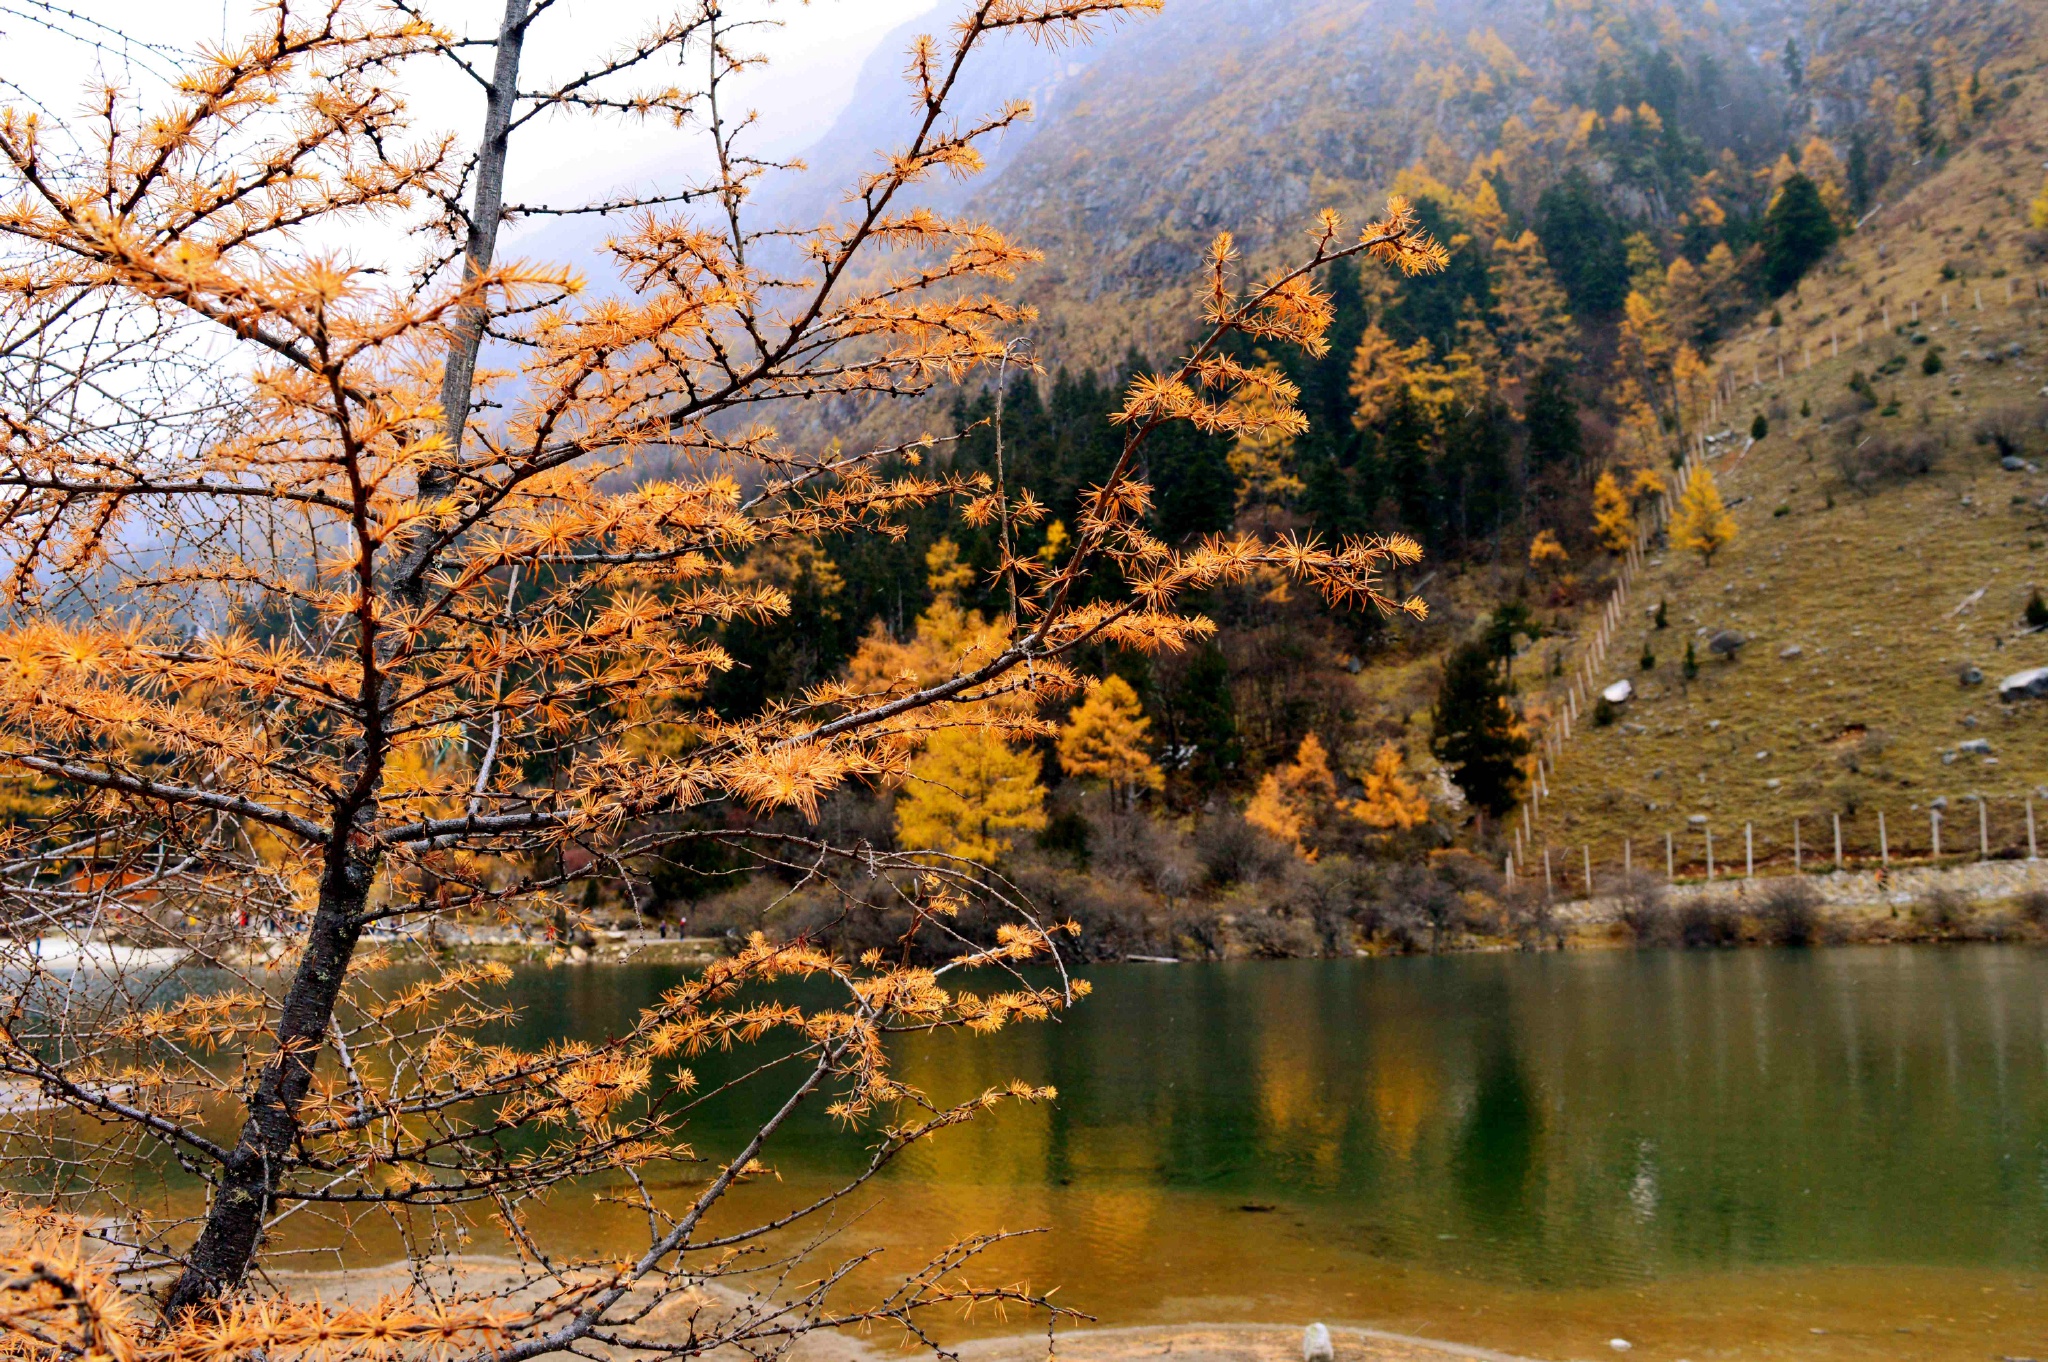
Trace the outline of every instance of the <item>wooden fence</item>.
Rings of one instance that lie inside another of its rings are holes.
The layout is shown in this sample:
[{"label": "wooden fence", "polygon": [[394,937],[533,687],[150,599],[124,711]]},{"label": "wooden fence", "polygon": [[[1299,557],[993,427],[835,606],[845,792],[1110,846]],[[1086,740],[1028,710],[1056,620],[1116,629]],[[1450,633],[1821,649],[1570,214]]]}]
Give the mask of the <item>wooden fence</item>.
[{"label": "wooden fence", "polygon": [[1530,823],[1516,829],[1517,850],[1504,861],[1508,885],[1541,884],[1551,892],[1591,895],[1637,873],[1671,882],[1721,879],[1999,860],[2040,860],[2040,834],[2034,799],[1965,798],[1946,807],[1905,811],[1863,810],[1854,815],[1801,816],[1761,825],[1753,821],[1718,829],[1710,822],[1647,832],[1646,837],[1562,844],[1533,840]]},{"label": "wooden fence", "polygon": [[[1509,880],[1545,873],[1540,858],[1549,857],[1548,881],[1557,883],[1564,847],[1551,847],[1541,833],[1541,814],[1550,794],[1550,780],[1581,716],[1602,687],[1599,680],[1651,545],[1719,439],[1706,435],[1735,407],[1743,382],[1739,352],[1747,349],[1750,388],[1787,376],[1788,357],[1811,368],[1815,335],[1803,337],[1795,358],[1789,346],[1792,328],[1758,328],[1727,343],[1715,368],[1707,408],[1665,495],[1639,525],[1593,628],[1581,638],[1567,680],[1547,695],[1553,710],[1533,752],[1522,805],[1509,817],[1513,847],[1506,863]],[[1914,841],[1921,863],[1956,857],[1965,841],[1982,857],[2038,856],[2032,800],[2025,801],[2023,836],[2015,810],[2002,826],[1981,800],[1976,803],[1976,833],[1941,830],[1941,810],[1907,816],[1927,826],[1899,841],[1901,825],[1881,812],[1849,819],[1857,828],[1836,852],[1834,828],[1823,829],[1823,850],[1841,864],[1889,863]],[[1726,844],[1717,860],[1708,831],[1690,827],[1651,838],[1653,852],[1666,861],[1669,878],[1726,875]],[[1798,818],[1780,841],[1761,855],[1753,824],[1742,825],[1734,863],[1751,875],[1757,865],[1805,868],[1811,851]],[[2005,278],[2003,302],[2007,307],[2048,304],[2048,284]],[[1832,321],[1820,341],[1832,356],[1866,345],[1866,323],[1857,323],[1852,341],[1844,336],[1840,325]],[[1886,336],[1894,331],[1890,295],[1875,302]],[[1906,299],[1900,320],[1916,326],[1922,323],[1919,299]],[[1600,860],[1590,843],[1575,849],[1585,874]],[[1622,865],[1636,865],[1636,845],[1627,838],[1618,850]],[[1951,315],[1951,289],[1939,291],[1939,315]],[[1980,312],[1987,306],[1978,286],[1966,306]],[[1732,440],[1747,440],[1746,430],[1721,432]],[[1775,372],[1766,378],[1766,358]]]}]

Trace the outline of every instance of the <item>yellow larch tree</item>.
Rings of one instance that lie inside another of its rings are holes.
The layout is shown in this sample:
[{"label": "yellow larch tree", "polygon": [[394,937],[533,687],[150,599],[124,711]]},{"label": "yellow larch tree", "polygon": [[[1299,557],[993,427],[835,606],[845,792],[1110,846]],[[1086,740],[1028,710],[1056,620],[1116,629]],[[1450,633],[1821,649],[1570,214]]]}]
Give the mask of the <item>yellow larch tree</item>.
[{"label": "yellow larch tree", "polygon": [[1517,238],[1496,240],[1490,269],[1492,292],[1500,322],[1497,335],[1505,356],[1505,372],[1509,380],[1524,386],[1549,363],[1576,361],[1574,342],[1576,328],[1563,290],[1556,280],[1534,231],[1525,230]]},{"label": "yellow larch tree", "polygon": [[1359,798],[1346,803],[1345,810],[1350,816],[1376,830],[1394,832],[1413,830],[1428,821],[1430,805],[1428,798],[1417,781],[1408,774],[1404,755],[1398,744],[1386,743],[1379,747],[1369,768],[1362,777],[1363,791]]},{"label": "yellow larch tree", "polygon": [[1309,426],[1295,405],[1300,390],[1273,364],[1267,361],[1253,370],[1238,401],[1247,405],[1251,419],[1238,434],[1226,459],[1237,481],[1237,508],[1240,512],[1283,505],[1303,490],[1304,485],[1294,467],[1293,456],[1296,440]]},{"label": "yellow larch tree", "polygon": [[1669,526],[1670,541],[1674,547],[1700,553],[1703,563],[1710,564],[1715,554],[1736,537],[1737,529],[1734,519],[1726,509],[1711,470],[1702,465],[1689,479]]},{"label": "yellow larch tree", "polygon": [[1294,760],[1264,775],[1244,813],[1247,822],[1292,846],[1299,853],[1314,861],[1319,851],[1312,841],[1318,825],[1337,802],[1337,787],[1326,749],[1316,735],[1310,732],[1300,742]]},{"label": "yellow larch tree", "polygon": [[1116,805],[1128,809],[1141,793],[1164,788],[1164,775],[1148,751],[1150,722],[1143,713],[1136,693],[1125,679],[1115,675],[1091,683],[1082,701],[1072,710],[1058,737],[1057,751],[1062,771],[1072,779],[1105,782]]},{"label": "yellow larch tree", "polygon": [[1370,430],[1383,423],[1409,385],[1411,368],[1427,359],[1429,351],[1428,341],[1418,341],[1407,347],[1399,346],[1376,322],[1368,325],[1355,350],[1351,362],[1349,392],[1354,401],[1353,424],[1357,429]]},{"label": "yellow larch tree", "polygon": [[1635,542],[1636,526],[1630,502],[1612,470],[1603,470],[1596,482],[1593,494],[1594,532],[1602,546],[1615,553],[1625,552]]},{"label": "yellow larch tree", "polygon": [[1560,570],[1569,560],[1569,555],[1554,531],[1546,528],[1539,531],[1532,539],[1528,555],[1528,563],[1531,570],[1542,571]]},{"label": "yellow larch tree", "polygon": [[1040,831],[1046,824],[1037,757],[1011,748],[999,732],[978,728],[951,728],[931,735],[923,751],[910,763],[907,783],[895,802],[898,844],[993,866],[1013,849],[1012,833]]},{"label": "yellow larch tree", "polygon": [[[1293,262],[1253,272],[1222,233],[1201,263],[1202,329],[1178,364],[1132,378],[1115,419],[1120,445],[1051,560],[1007,547],[988,582],[1000,619],[963,609],[957,556],[909,651],[732,715],[705,704],[727,624],[787,617],[792,586],[826,570],[772,547],[899,540],[919,515],[1013,528],[1044,509],[1028,491],[929,457],[948,434],[827,442],[763,415],[846,398],[877,411],[1000,368],[1028,314],[1008,298],[1031,249],[918,201],[929,181],[971,171],[1023,104],[964,118],[952,105],[1004,34],[1064,43],[1157,0],[961,0],[949,29],[911,41],[902,134],[772,269],[750,197],[767,166],[729,115],[745,44],[721,0],[683,0],[624,46],[600,45],[570,7],[514,0],[474,35],[424,17],[436,3],[271,3],[245,38],[207,45],[161,82],[91,87],[92,118],[64,124],[30,101],[0,112],[0,562],[0,777],[51,792],[0,830],[0,913],[93,954],[114,921],[184,962],[78,1009],[24,934],[0,934],[0,1012],[38,1029],[0,1028],[0,1077],[39,1098],[0,1111],[6,1153],[90,1174],[45,1188],[38,1213],[83,1215],[118,1258],[104,1271],[51,1255],[92,1320],[54,1343],[0,1314],[0,1351],[130,1357],[424,1355],[503,1362],[590,1350],[720,1281],[738,1307],[628,1344],[651,1362],[787,1347],[808,1328],[917,1328],[933,1309],[1049,1308],[1042,1293],[958,1283],[976,1240],[878,1300],[744,1275],[744,1246],[831,1211],[836,1194],[783,1221],[749,1219],[726,1202],[808,1106],[869,1133],[873,1168],[994,1103],[1050,1095],[1020,1083],[938,1104],[893,1069],[890,1030],[987,1030],[1064,1009],[1084,991],[1060,975],[966,990],[905,958],[751,939],[605,1036],[520,1045],[483,1038],[508,1013],[502,965],[441,959],[407,945],[445,920],[547,923],[652,857],[708,849],[858,914],[882,897],[936,931],[976,895],[1001,924],[951,943],[962,978],[1052,955],[1058,932],[979,868],[927,860],[942,845],[988,859],[1039,816],[1033,760],[1010,745],[1080,687],[1077,654],[1184,649],[1215,630],[1192,604],[1216,588],[1278,573],[1341,607],[1424,614],[1385,583],[1422,551],[1405,537],[1164,545],[1149,531],[1148,442],[1170,422],[1235,439],[1286,429],[1298,417],[1240,354],[1290,347],[1320,357],[1333,310],[1315,272],[1352,256],[1413,274],[1446,264],[1405,201],[1359,229],[1323,212]],[[453,1279],[474,1235],[503,1233],[519,1288],[455,1288],[429,1311],[323,1306],[265,1269],[285,1250],[341,1251],[371,1214],[405,1224],[409,1280]],[[645,196],[588,201],[520,159],[537,122],[590,113],[708,136],[700,177]],[[547,1193],[623,1197],[640,1240],[588,1259],[529,1213]],[[611,218],[603,248],[581,266],[505,259],[499,229],[549,212]],[[835,792],[911,782],[902,850],[840,839],[822,813]],[[428,65],[476,80],[483,114],[468,134],[423,123],[400,76]],[[752,1097],[697,1089],[692,1055],[761,1036],[784,1058],[739,1081]],[[204,1202],[123,1199],[177,1158]],[[918,822],[918,789],[981,788],[978,806]],[[197,983],[187,970],[263,952],[270,967]],[[558,84],[521,64],[534,51],[577,76]],[[507,1161],[507,1124],[544,1133]]]}]

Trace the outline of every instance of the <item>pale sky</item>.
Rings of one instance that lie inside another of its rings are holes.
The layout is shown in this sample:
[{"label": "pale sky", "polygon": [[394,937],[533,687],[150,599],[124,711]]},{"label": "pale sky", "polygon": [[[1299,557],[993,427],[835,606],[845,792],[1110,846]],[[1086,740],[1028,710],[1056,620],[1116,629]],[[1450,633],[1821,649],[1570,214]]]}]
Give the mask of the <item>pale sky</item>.
[{"label": "pale sky", "polygon": [[[734,20],[765,18],[782,21],[780,29],[758,29],[740,46],[769,55],[771,65],[744,78],[736,103],[762,111],[754,148],[777,159],[797,154],[826,131],[847,102],[860,67],[885,35],[922,14],[943,28],[956,0],[730,0],[725,11]],[[82,90],[101,79],[142,86],[149,71],[165,72],[172,64],[147,48],[130,47],[124,56],[51,35],[24,16],[57,8],[87,17],[65,22],[78,32],[107,36],[94,23],[160,49],[183,50],[248,31],[256,8],[249,0],[66,0],[60,8],[42,0],[0,0],[0,47],[8,56],[0,75],[62,118],[78,109]],[[540,122],[520,134],[509,175],[508,198],[518,200],[532,186],[543,182],[558,194],[597,196],[650,187],[697,162],[701,137],[667,128],[579,118]],[[529,88],[548,75],[572,75],[679,6],[671,0],[559,0],[537,24],[524,56]],[[431,75],[421,66],[409,74],[411,105],[420,124],[456,128],[470,144],[482,105],[480,89],[459,74]],[[424,12],[446,28],[479,38],[495,35],[503,0],[423,0]],[[697,88],[702,75],[649,66],[645,80]],[[18,102],[17,90],[0,89],[0,101]]]}]

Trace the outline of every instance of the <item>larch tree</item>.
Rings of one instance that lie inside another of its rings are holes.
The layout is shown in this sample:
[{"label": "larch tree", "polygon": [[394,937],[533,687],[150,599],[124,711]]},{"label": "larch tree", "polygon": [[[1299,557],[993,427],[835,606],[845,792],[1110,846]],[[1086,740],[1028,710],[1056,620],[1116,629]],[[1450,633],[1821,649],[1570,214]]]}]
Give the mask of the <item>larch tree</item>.
[{"label": "larch tree", "polygon": [[899,844],[937,855],[993,866],[1015,848],[1012,833],[1040,831],[1047,825],[1037,757],[1011,748],[1000,733],[979,728],[954,728],[935,733],[908,768],[906,785],[895,803]]},{"label": "larch tree", "polygon": [[1399,346],[1376,322],[1367,327],[1353,354],[1350,370],[1349,394],[1354,400],[1353,423],[1360,430],[1374,429],[1385,421],[1396,403],[1409,388],[1411,367],[1426,358],[1429,351],[1428,343],[1419,341],[1408,347]]},{"label": "larch tree", "polygon": [[1562,287],[1558,284],[1534,232],[1526,230],[1518,236],[1495,241],[1490,271],[1492,296],[1499,319],[1497,330],[1509,380],[1524,390],[1547,365],[1574,365],[1578,358],[1574,344],[1576,328]]},{"label": "larch tree", "polygon": [[1710,564],[1716,553],[1736,537],[1737,529],[1733,516],[1726,509],[1711,470],[1701,466],[1688,482],[1671,519],[1668,533],[1673,547],[1700,553],[1703,564]]},{"label": "larch tree", "polygon": [[1528,566],[1535,571],[1561,571],[1569,561],[1569,554],[1554,531],[1546,528],[1538,531],[1531,542],[1528,554]]},{"label": "larch tree", "polygon": [[[952,106],[977,53],[1004,32],[1059,43],[1157,0],[961,0],[950,31],[912,44],[902,133],[808,234],[756,224],[748,193],[766,171],[730,103],[746,36],[716,0],[689,0],[625,46],[574,60],[586,31],[549,0],[507,0],[494,31],[465,37],[416,4],[271,0],[248,38],[199,53],[162,82],[94,90],[77,120],[0,109],[0,591],[0,767],[23,798],[0,832],[0,1076],[33,1097],[0,1113],[11,1236],[0,1248],[0,1331],[36,1356],[440,1356],[501,1362],[612,1347],[659,1359],[782,1348],[811,1329],[890,1323],[916,1339],[933,1308],[1050,1304],[1024,1289],[963,1286],[958,1269],[1000,1235],[961,1242],[882,1298],[849,1301],[840,1263],[801,1274],[749,1251],[810,1225],[907,1148],[1000,1102],[1048,1095],[1017,1084],[944,1105],[894,1075],[883,1038],[893,1028],[992,1030],[1072,1003],[1051,924],[976,867],[832,840],[815,815],[835,789],[902,781],[928,746],[1044,733],[1037,706],[1077,690],[1076,649],[1181,649],[1213,632],[1188,597],[1269,570],[1311,585],[1333,604],[1422,614],[1381,583],[1421,551],[1407,539],[1160,542],[1147,531],[1146,444],[1169,421],[1235,437],[1286,417],[1238,399],[1262,383],[1235,355],[1260,344],[1322,353],[1331,311],[1314,271],[1353,254],[1411,272],[1445,263],[1403,202],[1356,234],[1325,212],[1294,263],[1251,276],[1224,235],[1203,262],[1203,329],[1180,363],[1130,382],[1115,463],[1088,492],[1057,562],[1009,549],[1043,507],[1026,489],[948,468],[949,436],[844,446],[778,432],[778,403],[911,398],[1000,363],[1028,314],[1003,293],[1034,255],[987,224],[919,204],[919,185],[979,166],[979,146],[1026,114],[1021,104],[962,120]],[[614,1035],[521,1048],[492,1037],[509,1016],[502,966],[445,961],[426,947],[441,922],[550,922],[646,857],[710,844],[861,910],[850,881],[878,877],[952,950],[939,967],[758,940],[671,989]],[[945,508],[1006,533],[992,588],[1007,610],[946,666],[780,692],[738,718],[699,703],[727,658],[717,628],[787,613],[785,589],[740,567],[770,544],[901,535],[906,515]],[[594,202],[513,201],[508,170],[535,121],[583,114],[672,125],[707,138],[703,175],[659,194]],[[869,1154],[836,1191],[754,1216],[726,1204],[807,1106],[863,1131]],[[329,1307],[265,1273],[287,1221],[294,1242],[339,1253],[374,1226],[407,1247],[411,1287],[376,1307]],[[551,213],[610,220],[597,289],[562,265],[505,258],[500,227]],[[550,1240],[534,1201],[565,1188],[627,1210],[645,1238],[592,1257]],[[482,92],[483,115],[467,135],[422,126],[405,106],[409,71],[443,67]],[[694,1056],[743,1041],[772,1047],[743,1078],[699,1086]],[[453,1268],[482,1234],[503,1234],[510,1284],[477,1284]],[[970,894],[1003,921],[981,938],[954,925]],[[41,941],[108,965],[93,978],[48,964]],[[704,1111],[766,1111],[729,1140]],[[541,81],[524,59],[538,50],[580,74]],[[817,986],[783,1003],[761,987],[800,976]],[[175,1164],[196,1193],[173,1196],[153,1171]],[[686,1326],[642,1328],[661,1309],[687,1311]]]},{"label": "larch tree", "polygon": [[1294,760],[1266,773],[1243,814],[1248,823],[1285,842],[1312,861],[1318,855],[1316,836],[1319,826],[1337,804],[1337,784],[1325,746],[1313,732],[1302,738]]},{"label": "larch tree", "polygon": [[1345,812],[1367,826],[1383,832],[1408,831],[1427,823],[1430,806],[1428,796],[1408,773],[1402,749],[1394,743],[1384,743],[1379,747],[1370,766],[1362,778],[1363,789],[1360,797],[1345,804]]},{"label": "larch tree", "polygon": [[1164,788],[1164,775],[1149,751],[1150,722],[1143,713],[1137,694],[1123,678],[1114,675],[1091,683],[1082,701],[1073,709],[1059,734],[1057,749],[1061,770],[1071,779],[1105,782],[1114,804],[1129,809],[1142,792],[1156,792]]},{"label": "larch tree", "polygon": [[1635,541],[1636,529],[1630,501],[1612,470],[1603,470],[1596,482],[1593,493],[1594,531],[1602,546],[1615,553],[1625,552]]}]

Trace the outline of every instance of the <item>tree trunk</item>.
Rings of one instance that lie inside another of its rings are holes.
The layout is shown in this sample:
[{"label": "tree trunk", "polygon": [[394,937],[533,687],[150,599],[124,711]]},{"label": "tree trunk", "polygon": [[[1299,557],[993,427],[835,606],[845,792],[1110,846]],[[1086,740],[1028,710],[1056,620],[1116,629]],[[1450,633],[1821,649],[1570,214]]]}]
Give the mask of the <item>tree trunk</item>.
[{"label": "tree trunk", "polygon": [[166,1313],[174,1315],[203,1305],[240,1285],[255,1255],[278,1189],[282,1170],[299,1133],[299,1116],[361,931],[361,913],[377,868],[374,860],[354,856],[345,831],[330,844],[317,905],[305,948],[279,1016],[276,1051],[264,1068],[246,1106],[249,1113],[217,1187],[201,1233],[166,1302]]},{"label": "tree trunk", "polygon": [[[506,0],[477,158],[476,181],[464,246],[463,279],[468,284],[492,267],[503,210],[503,193],[512,121],[518,96],[518,77],[531,0]],[[437,499],[454,489],[488,309],[471,305],[458,313],[445,362],[440,394],[448,452],[446,464],[422,470],[417,491],[422,502]],[[434,541],[429,533],[407,557],[399,571],[400,591],[412,605],[420,602]]]}]

